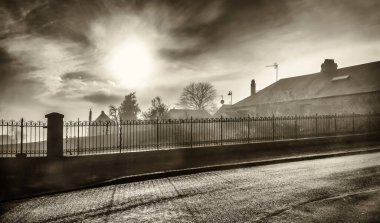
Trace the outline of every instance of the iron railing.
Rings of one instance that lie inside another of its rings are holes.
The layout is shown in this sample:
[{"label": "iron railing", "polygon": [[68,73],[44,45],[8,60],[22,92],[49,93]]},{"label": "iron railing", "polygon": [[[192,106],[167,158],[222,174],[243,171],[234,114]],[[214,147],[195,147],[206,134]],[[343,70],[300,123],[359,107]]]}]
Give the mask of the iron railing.
[{"label": "iron railing", "polygon": [[[70,156],[111,153],[121,153],[189,147],[196,147],[247,143],[293,139],[331,136],[338,135],[371,133],[380,131],[380,114],[319,115],[310,116],[296,116],[278,117],[274,116],[262,117],[200,119],[150,120],[142,120],[111,122],[65,121],[63,128],[63,155]],[[14,157],[18,154],[25,154],[29,157],[47,156],[47,126],[45,122],[21,121],[0,121],[0,157]]]},{"label": "iron railing", "polygon": [[46,123],[41,121],[33,122],[35,121],[24,121],[24,118],[19,121],[10,121],[0,120],[0,157],[14,157],[18,154],[24,154],[29,157],[37,157],[46,156],[47,154],[46,137],[47,133],[46,128]]},{"label": "iron railing", "polygon": [[278,117],[274,116],[262,117],[229,118],[199,119],[191,119],[139,120],[115,122],[104,122],[68,121],[64,122],[64,156],[70,156],[109,153],[119,153],[187,147],[197,147],[217,145],[237,144],[268,141],[318,137],[353,134],[360,134],[380,131],[380,114],[322,115],[316,114],[311,116],[294,116]]}]

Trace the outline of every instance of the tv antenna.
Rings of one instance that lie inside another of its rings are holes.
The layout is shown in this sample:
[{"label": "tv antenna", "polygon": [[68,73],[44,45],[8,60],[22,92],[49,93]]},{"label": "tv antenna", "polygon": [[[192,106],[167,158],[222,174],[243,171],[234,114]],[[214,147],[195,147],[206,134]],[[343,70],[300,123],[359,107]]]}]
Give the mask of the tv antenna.
[{"label": "tv antenna", "polygon": [[273,65],[269,65],[265,67],[273,67],[276,71],[276,83],[278,80],[278,63],[275,62]]}]

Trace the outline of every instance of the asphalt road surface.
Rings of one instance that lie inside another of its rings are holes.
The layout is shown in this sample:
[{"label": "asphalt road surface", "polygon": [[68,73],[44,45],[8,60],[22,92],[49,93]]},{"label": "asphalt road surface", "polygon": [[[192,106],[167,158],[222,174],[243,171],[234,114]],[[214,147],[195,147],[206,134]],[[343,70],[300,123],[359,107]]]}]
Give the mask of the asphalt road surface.
[{"label": "asphalt road surface", "polygon": [[176,222],[380,222],[380,153],[369,154],[287,163],[204,173],[131,183],[115,185],[5,203],[0,204],[0,222]]}]

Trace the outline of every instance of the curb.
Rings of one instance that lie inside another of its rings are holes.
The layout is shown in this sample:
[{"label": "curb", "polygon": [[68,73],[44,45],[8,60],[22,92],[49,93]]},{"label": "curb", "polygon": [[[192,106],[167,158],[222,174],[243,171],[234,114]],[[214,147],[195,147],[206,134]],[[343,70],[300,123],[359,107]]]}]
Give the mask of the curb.
[{"label": "curb", "polygon": [[177,170],[161,172],[156,172],[147,174],[135,175],[117,178],[99,183],[90,185],[80,189],[93,188],[126,183],[143,181],[163,178],[170,177],[200,173],[205,172],[217,171],[251,167],[293,162],[312,160],[336,157],[355,155],[363,154],[374,153],[380,152],[380,148],[375,148],[377,149],[361,150],[342,152],[332,153],[316,155],[309,155],[297,157],[291,157],[258,161],[247,162],[243,162],[230,164],[226,164],[207,166],[192,168]]}]

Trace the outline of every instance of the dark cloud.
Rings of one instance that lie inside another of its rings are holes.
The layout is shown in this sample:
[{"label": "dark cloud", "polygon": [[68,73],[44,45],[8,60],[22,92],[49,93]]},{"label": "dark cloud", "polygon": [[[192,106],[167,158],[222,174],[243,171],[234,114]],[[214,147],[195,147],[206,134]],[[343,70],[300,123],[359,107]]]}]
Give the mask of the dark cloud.
[{"label": "dark cloud", "polygon": [[172,35],[177,38],[180,44],[184,40],[192,39],[197,40],[197,44],[184,49],[165,49],[161,51],[161,54],[171,60],[184,60],[217,50],[226,49],[227,46],[232,47],[238,47],[250,43],[258,43],[266,39],[269,41],[281,40],[282,38],[295,37],[291,41],[296,41],[302,38],[308,38],[315,41],[328,40],[332,38],[339,38],[343,35],[350,36],[359,36],[363,38],[373,39],[380,35],[380,14],[377,12],[380,7],[380,1],[367,0],[361,1],[330,0],[318,1],[312,1],[290,0],[286,1],[250,0],[226,0],[222,1],[222,11],[220,15],[212,21],[208,23],[192,23],[190,18],[196,18],[198,14],[196,6],[189,16],[189,22],[172,30]]},{"label": "dark cloud", "polygon": [[193,47],[195,48],[179,49],[161,49],[159,52],[160,55],[165,58],[172,60],[182,60],[195,56],[202,54],[204,51],[205,53],[205,49],[197,48]]},{"label": "dark cloud", "polygon": [[[158,28],[164,23],[168,23],[176,21],[182,21],[169,31],[171,36],[180,44],[189,40],[196,43],[186,48],[178,47],[161,49],[161,55],[170,60],[180,60],[195,57],[208,51],[223,48],[225,43],[238,45],[247,40],[254,41],[262,37],[263,33],[269,30],[275,30],[297,21],[299,15],[308,11],[314,20],[302,27],[296,27],[312,32],[315,36],[324,35],[342,28],[341,24],[344,16],[348,15],[355,20],[368,25],[361,27],[356,24],[348,23],[346,26],[370,29],[372,33],[379,26],[371,27],[380,23],[380,17],[376,11],[380,5],[380,1],[348,1],[338,0],[310,1],[292,0],[284,1],[252,0],[229,0],[189,1],[185,0],[171,1],[116,1],[86,0],[76,1],[72,0],[62,1],[33,0],[35,1],[4,0],[0,5],[9,10],[13,16],[25,22],[28,31],[58,38],[65,38],[85,46],[93,45],[87,34],[92,21],[109,16],[116,12],[132,13],[138,15],[147,10],[158,12],[150,22]],[[162,8],[168,8],[170,21],[165,20],[165,12]],[[208,19],[207,15],[214,11],[218,12]],[[289,29],[289,33],[295,31]]]},{"label": "dark cloud", "polygon": [[10,80],[12,79],[15,74],[15,72],[12,66],[12,64],[14,61],[14,60],[5,50],[0,47],[0,90],[4,88],[3,87],[7,85]]},{"label": "dark cloud", "polygon": [[33,0],[29,1],[15,0],[3,0],[0,4],[3,8],[7,9],[16,22],[18,26],[25,26],[24,33],[33,34],[38,34],[55,38],[65,38],[84,45],[90,45],[90,42],[84,32],[88,29],[89,22],[92,18],[88,17],[89,12],[92,8],[92,4],[88,1],[75,1],[71,0],[65,1]]},{"label": "dark cloud", "polygon": [[119,95],[109,94],[102,92],[98,92],[94,93],[83,96],[83,99],[90,102],[97,104],[107,105],[112,104],[119,103],[121,102],[123,97]]},{"label": "dark cloud", "polygon": [[60,76],[63,81],[74,80],[79,80],[83,82],[93,81],[97,81],[101,79],[94,75],[84,71],[79,71],[75,72],[72,72],[66,73]]},{"label": "dark cloud", "polygon": [[[36,68],[30,65],[22,63],[18,58],[16,58],[0,46],[0,97],[4,100],[11,100],[8,98],[14,98],[19,99],[16,101],[20,101],[21,95],[27,98],[33,97],[39,91],[40,87],[44,82],[44,80],[26,75],[28,72],[32,72],[36,70]],[[22,89],[22,92],[19,90]]]},{"label": "dark cloud", "polygon": [[186,58],[190,56],[196,56],[204,52],[222,47],[226,41],[234,41],[236,45],[248,32],[252,38],[265,30],[272,29],[290,22],[291,20],[289,7],[285,1],[278,1],[274,5],[272,1],[266,1],[260,0],[256,1],[246,0],[238,0],[230,1],[222,1],[221,11],[220,15],[213,20],[207,23],[191,23],[191,18],[197,18],[199,11],[193,10],[188,23],[176,28],[172,30],[172,35],[176,37],[179,41],[189,39],[193,39],[197,40],[197,45],[184,49],[167,51],[163,51],[163,55],[178,59]]},{"label": "dark cloud", "polygon": [[[25,75],[26,70],[33,70],[33,68],[23,64],[16,58],[10,54],[4,49],[0,47],[0,115],[4,119],[3,115],[6,114],[14,118],[19,118],[27,114],[14,114],[15,111],[28,110],[25,108],[34,108],[37,110],[47,106],[35,96],[45,92],[46,87],[43,80],[35,77],[29,77]],[[34,113],[33,112],[25,111],[28,113]]]},{"label": "dark cloud", "polygon": [[27,66],[21,63],[4,49],[0,47],[0,95],[1,97],[1,93],[10,88],[12,88],[21,83],[28,82],[28,78],[23,78],[22,75],[25,70],[33,70],[33,68],[29,66]]},{"label": "dark cloud", "polygon": [[[85,34],[93,20],[111,15],[116,11],[139,14],[145,10],[152,10],[162,11],[163,6],[169,8],[173,20],[182,20],[181,24],[171,30],[171,34],[180,40],[190,38],[199,40],[198,48],[205,49],[220,45],[224,39],[238,36],[248,31],[253,35],[269,29],[275,29],[292,22],[297,19],[297,15],[306,12],[312,13],[317,10],[325,11],[328,19],[333,11],[336,15],[343,11],[349,13],[358,20],[369,24],[373,24],[379,21],[380,16],[376,15],[380,4],[379,1],[371,1],[367,0],[359,1],[332,0],[314,1],[289,0],[285,1],[253,0],[214,0],[202,1],[198,0],[192,1],[185,0],[169,1],[124,1],[112,0],[108,1],[98,0],[84,0],[78,1],[74,0],[58,1],[36,0],[31,1],[9,0],[3,0],[0,5],[9,10],[15,18],[21,18],[27,25],[30,31],[42,34],[68,38],[76,42],[91,44],[91,42]],[[221,9],[212,19],[200,19],[217,7]],[[164,21],[160,18],[156,18],[153,22],[157,27]],[[316,27],[311,24],[306,29]],[[322,14],[319,18],[314,18],[324,20]]]}]

